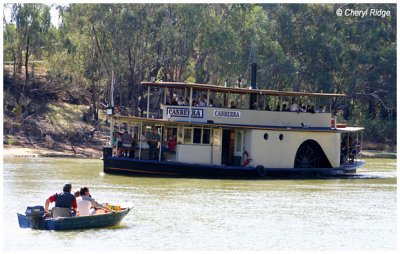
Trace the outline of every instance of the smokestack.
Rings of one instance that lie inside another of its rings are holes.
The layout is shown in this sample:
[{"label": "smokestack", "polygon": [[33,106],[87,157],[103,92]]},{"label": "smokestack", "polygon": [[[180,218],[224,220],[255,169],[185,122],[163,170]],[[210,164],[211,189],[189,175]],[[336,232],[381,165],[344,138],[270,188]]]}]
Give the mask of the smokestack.
[{"label": "smokestack", "polygon": [[[251,88],[253,89],[257,89],[256,81],[257,65],[254,61],[251,65]],[[257,94],[250,94],[250,109],[255,109],[254,104],[256,103],[257,99]]]}]

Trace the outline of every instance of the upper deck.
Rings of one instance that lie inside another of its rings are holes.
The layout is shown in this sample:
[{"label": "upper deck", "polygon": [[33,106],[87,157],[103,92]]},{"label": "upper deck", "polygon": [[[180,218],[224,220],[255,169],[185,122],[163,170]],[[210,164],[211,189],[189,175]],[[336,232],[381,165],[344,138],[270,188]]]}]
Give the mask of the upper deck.
[{"label": "upper deck", "polygon": [[[331,102],[331,98],[347,96],[345,94],[319,93],[284,91],[219,86],[207,84],[202,84],[175,82],[142,82],[142,85],[147,87],[148,95],[151,93],[149,88],[162,88],[164,93],[164,102],[162,106],[162,118],[167,121],[212,124],[246,125],[255,127],[282,128],[331,128],[331,121],[330,104],[329,107],[329,112],[315,113],[296,111],[282,110],[285,98],[287,108],[289,109],[288,101],[291,101],[301,105],[301,101],[307,98],[307,101],[313,100],[315,107],[317,99]],[[180,91],[180,94],[190,102],[194,101],[194,93],[205,98],[204,105],[200,106],[189,103],[185,105],[171,105],[171,103],[167,103],[167,93]],[[268,98],[275,98],[274,102],[280,110],[264,110],[269,102]],[[224,106],[216,107],[210,103],[211,96],[218,98],[223,101]],[[256,97],[256,104],[261,106],[251,108],[250,100],[250,96]],[[227,107],[232,103],[236,104],[240,102],[242,107],[233,108]],[[149,96],[147,96],[148,101],[147,112],[149,112]],[[219,97],[215,96],[219,93]]]},{"label": "upper deck", "polygon": [[[244,125],[266,127],[292,127],[315,128],[331,128],[331,113],[316,113],[300,112],[278,111],[248,110],[250,109],[236,109],[213,107],[197,107],[181,106],[165,105],[163,108],[163,119],[171,121],[182,122],[200,123],[219,124]],[[191,116],[189,119],[189,113],[191,109]]]}]

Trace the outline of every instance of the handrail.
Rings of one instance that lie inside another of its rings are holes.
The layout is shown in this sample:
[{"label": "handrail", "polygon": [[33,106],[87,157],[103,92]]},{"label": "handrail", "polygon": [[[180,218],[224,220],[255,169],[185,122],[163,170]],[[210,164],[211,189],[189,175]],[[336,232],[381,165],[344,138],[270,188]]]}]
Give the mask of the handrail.
[{"label": "handrail", "polygon": [[174,88],[179,89],[192,88],[195,90],[207,91],[216,92],[228,93],[247,94],[273,95],[276,96],[300,96],[323,97],[329,97],[327,98],[336,97],[343,97],[347,95],[345,94],[321,93],[302,92],[286,91],[282,91],[262,89],[254,89],[244,88],[228,87],[206,84],[189,83],[179,82],[141,82],[141,85],[151,87]]}]

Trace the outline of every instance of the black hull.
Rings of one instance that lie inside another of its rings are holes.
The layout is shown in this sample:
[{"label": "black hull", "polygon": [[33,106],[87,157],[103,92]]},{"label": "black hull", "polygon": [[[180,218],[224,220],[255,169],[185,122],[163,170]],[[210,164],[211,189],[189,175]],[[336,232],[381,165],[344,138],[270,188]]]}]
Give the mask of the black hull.
[{"label": "black hull", "polygon": [[157,177],[163,177],[204,178],[217,178],[240,179],[261,179],[273,177],[291,177],[319,177],[340,176],[355,173],[357,168],[363,165],[366,162],[359,161],[336,168],[270,168],[266,169],[258,167],[245,167],[218,165],[197,164],[162,161],[132,159],[128,158],[120,157],[105,156],[103,159],[104,163],[104,172],[110,174],[130,175],[134,176]]}]

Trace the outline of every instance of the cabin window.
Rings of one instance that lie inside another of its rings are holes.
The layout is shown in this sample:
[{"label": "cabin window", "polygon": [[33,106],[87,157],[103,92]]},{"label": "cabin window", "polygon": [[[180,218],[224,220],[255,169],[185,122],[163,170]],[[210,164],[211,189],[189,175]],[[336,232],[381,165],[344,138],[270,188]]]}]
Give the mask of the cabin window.
[{"label": "cabin window", "polygon": [[237,156],[241,156],[243,148],[243,144],[244,134],[243,130],[238,130],[236,131],[235,132],[235,155]]},{"label": "cabin window", "polygon": [[169,140],[171,138],[176,138],[177,136],[177,128],[169,127],[165,127],[165,133],[164,131],[163,141],[165,142]]},{"label": "cabin window", "polygon": [[280,134],[279,137],[280,140],[282,141],[284,137],[284,135],[282,134]]},{"label": "cabin window", "polygon": [[202,140],[202,144],[210,144],[210,143],[211,137],[210,139],[211,134],[211,130],[209,129],[203,129]]},{"label": "cabin window", "polygon": [[200,128],[194,128],[193,131],[193,143],[194,143],[198,144],[201,143],[201,133],[202,129]]},{"label": "cabin window", "polygon": [[184,128],[183,139],[184,139],[184,143],[187,144],[192,144],[193,142],[193,128]]},{"label": "cabin window", "polygon": [[183,128],[184,127],[180,126],[178,128],[178,135],[177,142],[178,144],[182,144],[183,142]]},{"label": "cabin window", "polygon": [[267,140],[269,136],[268,133],[265,133],[264,135],[264,139]]}]

